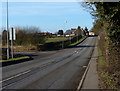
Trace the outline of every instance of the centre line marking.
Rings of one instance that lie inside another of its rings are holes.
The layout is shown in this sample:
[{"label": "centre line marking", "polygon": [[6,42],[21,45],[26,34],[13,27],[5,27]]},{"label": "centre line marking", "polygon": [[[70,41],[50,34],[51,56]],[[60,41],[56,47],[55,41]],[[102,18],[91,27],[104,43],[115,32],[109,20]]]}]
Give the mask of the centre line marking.
[{"label": "centre line marking", "polygon": [[4,80],[0,81],[0,83],[10,80],[14,78],[25,74],[30,72],[32,70],[29,70],[24,72],[11,77]]}]

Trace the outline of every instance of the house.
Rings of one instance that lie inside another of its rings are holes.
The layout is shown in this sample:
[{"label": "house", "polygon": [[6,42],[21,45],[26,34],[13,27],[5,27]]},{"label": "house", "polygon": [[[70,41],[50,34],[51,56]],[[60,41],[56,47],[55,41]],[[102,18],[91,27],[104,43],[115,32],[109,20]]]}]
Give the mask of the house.
[{"label": "house", "polygon": [[82,35],[82,30],[79,26],[76,30],[76,28],[72,28],[66,31],[65,34],[66,37],[73,36],[77,36]]},{"label": "house", "polygon": [[66,30],[65,34],[64,32],[65,37],[69,37],[71,33],[71,32],[70,28],[69,30]]}]

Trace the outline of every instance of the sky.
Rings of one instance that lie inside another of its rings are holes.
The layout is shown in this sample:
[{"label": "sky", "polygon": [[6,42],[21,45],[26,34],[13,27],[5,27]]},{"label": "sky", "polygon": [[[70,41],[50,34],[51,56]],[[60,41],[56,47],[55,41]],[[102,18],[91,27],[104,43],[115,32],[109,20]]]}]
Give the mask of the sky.
[{"label": "sky", "polygon": [[[94,20],[93,20],[91,15],[86,11],[85,10],[80,4],[81,3],[75,2],[9,2],[9,7],[8,5],[9,13],[9,25],[10,27],[25,26],[34,26],[39,27],[42,32],[50,32],[54,33],[61,29],[63,29],[65,31],[72,28],[77,28],[79,26],[83,28],[88,27],[89,31],[92,28]],[[6,27],[6,2],[2,3],[2,26],[5,27]]]}]

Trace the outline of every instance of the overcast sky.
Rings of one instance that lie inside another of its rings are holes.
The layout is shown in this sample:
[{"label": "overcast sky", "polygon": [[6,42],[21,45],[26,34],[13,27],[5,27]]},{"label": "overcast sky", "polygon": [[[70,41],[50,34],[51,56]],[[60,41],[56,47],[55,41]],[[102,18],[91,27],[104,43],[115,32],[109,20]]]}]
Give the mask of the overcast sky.
[{"label": "overcast sky", "polygon": [[[46,32],[46,31],[54,33],[60,29],[66,30],[72,28],[76,28],[78,26],[84,27],[88,27],[88,29],[91,29],[93,24],[92,24],[94,20],[92,18],[90,14],[83,9],[83,7],[81,7],[80,3],[74,2],[9,2],[9,25],[13,27],[20,26],[35,26],[40,28],[41,30]],[[6,22],[6,3],[2,3],[2,10],[3,17],[2,24],[5,28]]]}]

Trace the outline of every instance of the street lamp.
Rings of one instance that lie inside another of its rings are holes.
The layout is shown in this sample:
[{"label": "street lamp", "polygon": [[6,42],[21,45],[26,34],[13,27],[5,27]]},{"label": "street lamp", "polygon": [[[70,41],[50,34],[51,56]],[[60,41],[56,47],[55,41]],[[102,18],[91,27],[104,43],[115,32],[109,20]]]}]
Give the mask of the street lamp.
[{"label": "street lamp", "polygon": [[6,21],[7,33],[7,59],[9,59],[9,22],[8,17],[9,19],[8,14],[8,0],[7,0],[6,5],[7,3],[7,10],[6,15],[7,13],[6,17]]}]

